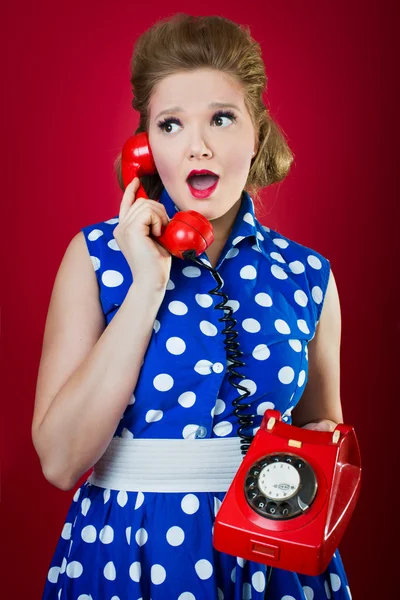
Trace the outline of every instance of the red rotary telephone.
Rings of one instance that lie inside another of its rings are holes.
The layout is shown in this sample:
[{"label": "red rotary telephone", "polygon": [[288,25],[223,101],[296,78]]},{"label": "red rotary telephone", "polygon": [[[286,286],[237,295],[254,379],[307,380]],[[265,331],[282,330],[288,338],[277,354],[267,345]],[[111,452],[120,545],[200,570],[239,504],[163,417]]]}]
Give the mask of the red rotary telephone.
[{"label": "red rotary telephone", "polygon": [[[185,253],[194,251],[197,257],[206,250],[214,240],[214,235],[211,223],[201,214],[192,210],[187,211],[180,211],[175,214],[166,227],[163,227],[161,235],[154,239],[173,255],[179,258],[185,259]],[[147,132],[141,132],[130,137],[125,143],[122,150],[121,165],[124,188],[136,177],[155,174],[157,172],[150,146]],[[149,199],[141,183],[136,193],[136,198],[141,198]]]},{"label": "red rotary telephone", "polygon": [[213,544],[216,550],[275,567],[308,575],[318,575],[326,569],[348,524],[359,495],[361,475],[360,452],[354,430],[350,425],[338,424],[333,432],[322,432],[303,429],[282,422],[279,411],[269,409],[265,413],[260,427],[220,507],[215,520]]}]

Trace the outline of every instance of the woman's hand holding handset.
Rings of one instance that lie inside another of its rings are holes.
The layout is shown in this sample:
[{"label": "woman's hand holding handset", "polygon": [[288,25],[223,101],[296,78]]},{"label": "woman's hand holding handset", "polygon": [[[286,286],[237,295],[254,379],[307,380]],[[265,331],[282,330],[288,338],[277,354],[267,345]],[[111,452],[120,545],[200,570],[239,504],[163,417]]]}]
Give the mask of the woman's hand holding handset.
[{"label": "woman's hand holding handset", "polygon": [[161,235],[162,227],[168,224],[169,218],[163,205],[155,200],[141,198],[135,199],[135,195],[139,185],[139,179],[135,178],[126,188],[120,205],[119,222],[114,231],[114,236],[131,269],[134,282],[142,283],[155,289],[165,289],[169,279],[172,259],[171,254],[162,246],[150,237]]}]

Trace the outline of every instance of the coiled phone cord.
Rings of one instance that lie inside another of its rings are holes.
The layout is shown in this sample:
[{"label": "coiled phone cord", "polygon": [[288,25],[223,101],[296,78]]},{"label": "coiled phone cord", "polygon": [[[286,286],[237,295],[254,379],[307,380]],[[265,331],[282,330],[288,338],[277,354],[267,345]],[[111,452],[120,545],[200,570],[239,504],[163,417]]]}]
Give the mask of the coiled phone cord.
[{"label": "coiled phone cord", "polygon": [[[214,307],[229,313],[218,319],[221,322],[231,321],[231,324],[224,328],[222,332],[225,336],[224,342],[228,360],[232,363],[226,368],[230,373],[228,380],[231,385],[240,390],[245,392],[233,401],[234,413],[237,418],[239,423],[238,434],[242,439],[241,446],[241,453],[245,456],[255,435],[244,434],[243,431],[252,427],[255,414],[240,414],[242,410],[251,409],[251,404],[239,402],[250,395],[250,391],[246,388],[232,381],[233,376],[242,379],[246,377],[244,374],[237,373],[234,369],[241,366],[245,366],[244,362],[237,359],[244,354],[239,348],[239,342],[235,340],[238,334],[233,328],[237,325],[237,320],[232,317],[233,309],[227,303],[229,299],[227,295],[220,291],[222,287],[223,283],[222,279],[219,274],[215,269],[203,262],[197,259],[196,254],[194,250],[183,252],[183,258],[188,259],[210,271],[217,283],[217,287],[209,291],[209,294],[222,297],[224,299]],[[269,566],[264,599],[266,600],[273,568]]]}]

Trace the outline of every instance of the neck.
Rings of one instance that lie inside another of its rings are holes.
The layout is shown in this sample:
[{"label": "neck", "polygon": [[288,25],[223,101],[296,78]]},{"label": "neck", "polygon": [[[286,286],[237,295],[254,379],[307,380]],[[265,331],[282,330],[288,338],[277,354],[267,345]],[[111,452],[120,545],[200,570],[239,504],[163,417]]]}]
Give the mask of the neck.
[{"label": "neck", "polygon": [[214,241],[212,245],[223,246],[226,242],[231,232],[241,205],[241,201],[242,197],[240,197],[238,201],[229,209],[229,211],[220,217],[211,221],[213,227],[214,235]]}]

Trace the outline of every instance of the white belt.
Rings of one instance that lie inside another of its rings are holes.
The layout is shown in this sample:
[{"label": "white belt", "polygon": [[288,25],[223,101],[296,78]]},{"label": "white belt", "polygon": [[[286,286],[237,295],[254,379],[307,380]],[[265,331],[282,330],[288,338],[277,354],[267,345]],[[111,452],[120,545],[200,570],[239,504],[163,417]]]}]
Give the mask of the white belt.
[{"label": "white belt", "polygon": [[192,439],[130,439],[114,437],[103,455],[94,466],[94,470],[87,480],[93,485],[114,490],[158,492],[226,492],[230,485],[243,459],[240,448],[241,438],[237,437],[226,438]]}]

